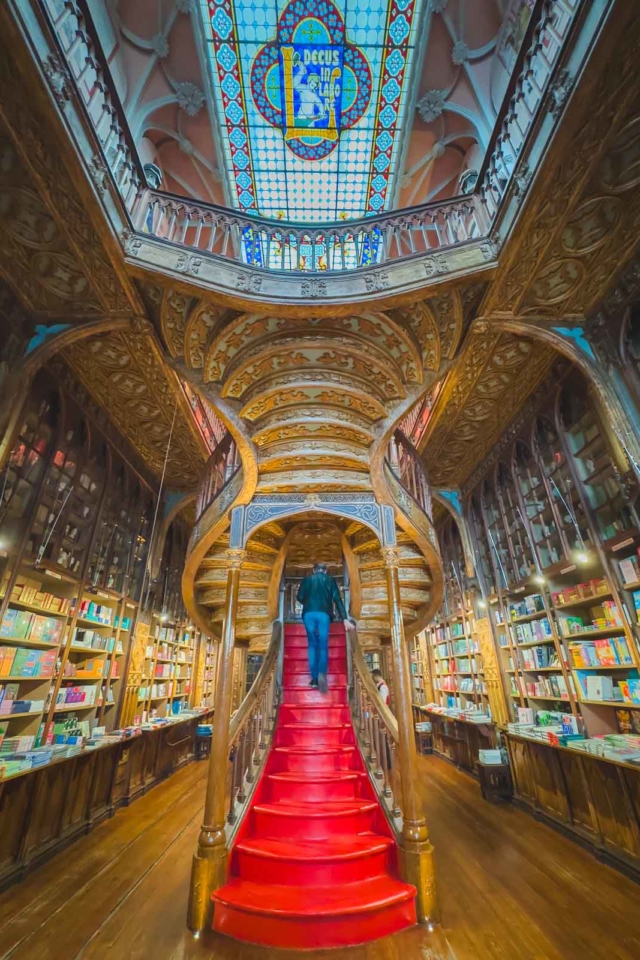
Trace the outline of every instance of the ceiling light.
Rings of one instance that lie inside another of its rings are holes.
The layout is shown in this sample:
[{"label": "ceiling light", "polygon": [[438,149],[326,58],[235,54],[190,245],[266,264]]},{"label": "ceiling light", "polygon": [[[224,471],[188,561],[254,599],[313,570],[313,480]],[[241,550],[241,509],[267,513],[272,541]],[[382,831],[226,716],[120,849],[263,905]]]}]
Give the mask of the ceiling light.
[{"label": "ceiling light", "polygon": [[479,608],[484,609],[488,608],[487,607],[487,605],[486,601],[482,600],[481,599],[478,603]]},{"label": "ceiling light", "polygon": [[533,582],[539,585],[544,585],[546,581],[544,577],[541,574],[537,574],[532,577]]},{"label": "ceiling light", "polygon": [[575,551],[575,558],[576,562],[583,565],[588,564],[590,559],[588,553],[584,551]]}]

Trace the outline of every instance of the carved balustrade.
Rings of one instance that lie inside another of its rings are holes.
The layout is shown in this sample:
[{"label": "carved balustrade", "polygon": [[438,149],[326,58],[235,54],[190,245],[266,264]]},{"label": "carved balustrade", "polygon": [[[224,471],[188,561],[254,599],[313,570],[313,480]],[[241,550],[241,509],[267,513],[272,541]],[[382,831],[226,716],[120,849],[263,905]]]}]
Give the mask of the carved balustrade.
[{"label": "carved balustrade", "polygon": [[354,726],[362,753],[380,800],[393,826],[399,842],[401,841],[402,815],[402,802],[399,776],[394,775],[398,768],[397,748],[398,742],[398,727],[396,719],[387,705],[383,701],[371,676],[358,641],[356,631],[352,629],[349,633],[349,650],[352,669],[350,697]]},{"label": "carved balustrade", "polygon": [[480,173],[477,188],[489,220],[494,221],[515,174],[515,192],[521,195],[525,193],[533,176],[533,171],[527,167],[516,171],[522,153],[541,111],[547,104],[547,96],[551,93],[551,109],[554,114],[560,112],[570,91],[570,82],[567,75],[560,75],[556,80],[555,87],[550,90],[550,83],[565,46],[582,0],[538,0],[515,68]]},{"label": "carved balustrade", "polygon": [[[225,632],[221,645],[208,780],[203,823],[193,864],[188,911],[188,926],[195,931],[202,931],[210,924],[211,894],[226,882],[228,855],[267,758],[276,723],[281,687],[283,629],[280,621],[274,621],[269,649],[251,689],[230,721],[231,681],[239,573],[243,551],[236,551],[236,556],[231,556],[227,594]],[[226,771],[227,761],[231,769]]]},{"label": "carved balustrade", "polygon": [[211,455],[207,463],[200,486],[196,506],[196,519],[199,520],[235,476],[241,468],[241,462],[238,448],[231,434],[226,433]]},{"label": "carved balustrade", "polygon": [[[564,55],[579,11],[588,5],[586,0],[538,0],[474,193],[351,222],[303,225],[243,215],[239,211],[174,196],[146,185],[146,177],[93,22],[87,0],[31,0],[43,12],[57,42],[60,64],[45,62],[42,66],[61,105],[67,99],[65,70],[72,80],[100,146],[101,156],[92,156],[90,173],[96,182],[112,177],[129,216],[130,231],[197,252],[201,256],[213,255],[256,270],[286,273],[338,273],[370,266],[396,264],[426,255],[426,278],[449,271],[439,253],[490,238],[512,183],[516,199],[525,195],[533,174],[522,158],[533,136],[535,125],[549,106],[553,115],[558,116],[571,89],[571,79],[557,68]],[[185,255],[190,272],[198,273],[199,265]],[[492,242],[487,247],[487,258],[493,259],[498,250]],[[375,291],[378,280],[372,276],[366,290]],[[139,247],[142,241],[133,236],[127,242]]]},{"label": "carved balustrade", "polygon": [[432,502],[431,491],[426,470],[418,452],[401,430],[397,429],[390,440],[386,462],[396,478],[421,508],[428,518],[432,519]]},{"label": "carved balustrade", "polygon": [[[92,176],[96,179],[107,177],[107,166],[128,212],[132,216],[137,207],[145,179],[137,149],[105,58],[87,4],[73,0],[40,0],[59,45],[59,49],[101,148],[105,169],[101,170],[101,161],[95,157],[93,161]],[[65,97],[64,89],[65,77],[51,60],[43,67],[50,75],[55,92],[57,82],[61,100]],[[57,80],[52,79],[57,72]]]}]

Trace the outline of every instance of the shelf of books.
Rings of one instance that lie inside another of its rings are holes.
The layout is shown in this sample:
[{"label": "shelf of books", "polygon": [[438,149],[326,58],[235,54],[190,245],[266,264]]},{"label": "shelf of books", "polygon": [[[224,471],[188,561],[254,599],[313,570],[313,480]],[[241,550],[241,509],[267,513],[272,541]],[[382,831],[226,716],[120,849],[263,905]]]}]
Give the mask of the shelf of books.
[{"label": "shelf of books", "polygon": [[[37,748],[112,730],[118,726],[139,603],[146,583],[145,610],[165,611],[166,616],[185,618],[179,589],[188,532],[181,521],[175,520],[167,533],[160,574],[151,584],[147,561],[154,506],[154,492],[127,463],[69,395],[61,402],[59,386],[44,372],[37,377],[0,480],[0,758],[29,752],[37,760]],[[193,658],[200,636],[186,625],[172,645],[161,646],[168,638],[154,634],[154,657],[149,696],[164,696],[166,706],[155,707],[159,715],[176,712],[183,705],[192,705]],[[169,649],[169,676],[165,676],[162,652]]]},{"label": "shelf of books", "polygon": [[433,700],[433,689],[431,673],[431,668],[427,646],[428,642],[428,631],[426,630],[413,637],[410,643],[410,650],[412,681],[412,697],[414,705],[420,706],[425,705]]},{"label": "shelf of books", "polygon": [[138,701],[143,720],[175,714],[192,705],[194,688],[193,683],[195,657],[199,640],[199,633],[193,625],[186,622],[169,622],[166,615],[154,613],[146,644],[143,673],[139,690]]},{"label": "shelf of books", "polygon": [[434,706],[451,711],[451,715],[460,714],[490,721],[491,715],[484,672],[483,660],[475,627],[475,617],[470,589],[465,570],[462,547],[457,529],[451,521],[442,528],[439,535],[443,565],[443,602],[441,610],[426,632],[427,636],[426,650],[428,654]]},{"label": "shelf of books", "polygon": [[614,734],[635,726],[640,732],[640,632],[637,613],[640,606],[640,526],[634,504],[640,492],[632,479],[623,485],[619,478],[622,470],[589,394],[570,377],[532,418],[470,497],[468,510],[483,604],[488,608],[509,707],[512,732],[549,728],[577,738]]}]

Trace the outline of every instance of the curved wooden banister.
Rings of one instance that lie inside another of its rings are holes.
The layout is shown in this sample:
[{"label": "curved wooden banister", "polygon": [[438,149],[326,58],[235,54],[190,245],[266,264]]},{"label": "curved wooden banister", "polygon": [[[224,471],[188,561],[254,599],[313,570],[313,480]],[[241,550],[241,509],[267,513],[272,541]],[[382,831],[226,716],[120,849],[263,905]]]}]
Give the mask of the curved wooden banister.
[{"label": "curved wooden banister", "polygon": [[231,433],[226,433],[211,454],[205,468],[201,482],[196,504],[196,520],[199,520],[234,477],[241,468],[241,462],[237,445]]},{"label": "curved wooden banister", "polygon": [[272,626],[272,636],[267,653],[250,689],[231,719],[229,732],[230,744],[234,743],[239,733],[244,727],[265,687],[277,666],[282,641],[283,627],[281,620],[275,620]]},{"label": "curved wooden banister", "polygon": [[348,631],[349,648],[354,670],[353,681],[357,674],[366,694],[370,698],[389,733],[396,743],[398,740],[398,725],[395,717],[388,705],[384,702],[372,677],[371,672],[365,660],[357,635],[357,629],[354,627]]},{"label": "curved wooden banister", "polygon": [[419,453],[410,441],[400,429],[396,429],[390,441],[387,459],[387,463],[404,488],[413,498],[431,520],[432,516],[432,499],[429,481],[426,469]]},{"label": "curved wooden banister", "polygon": [[[229,727],[229,757],[231,764],[231,788],[227,818],[227,848],[229,849],[249,802],[267,756],[275,725],[279,700],[278,666],[283,634],[282,621],[274,621],[272,629],[272,635],[267,654],[250,690],[231,719]],[[220,777],[220,790],[225,792],[227,779]]]},{"label": "curved wooden banister", "polygon": [[348,647],[352,669],[351,678],[350,701],[354,725],[362,755],[365,761],[372,783],[398,843],[402,843],[403,810],[398,761],[399,728],[396,718],[381,697],[364,658],[355,627],[348,631]]}]

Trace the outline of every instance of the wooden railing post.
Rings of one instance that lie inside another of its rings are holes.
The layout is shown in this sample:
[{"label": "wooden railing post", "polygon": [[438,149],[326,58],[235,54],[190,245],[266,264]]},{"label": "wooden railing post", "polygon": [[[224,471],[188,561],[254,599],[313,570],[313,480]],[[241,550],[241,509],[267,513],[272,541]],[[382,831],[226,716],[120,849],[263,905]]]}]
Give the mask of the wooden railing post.
[{"label": "wooden railing post", "polygon": [[220,648],[211,748],[203,822],[192,867],[188,914],[188,926],[194,931],[201,931],[209,925],[211,920],[211,893],[226,883],[227,863],[227,852],[225,830],[225,796],[229,746],[229,727],[233,690],[233,658],[241,565],[246,557],[246,550],[229,549],[226,556],[228,573],[227,578],[223,630]]},{"label": "wooden railing post", "polygon": [[416,905],[419,922],[433,922],[438,920],[438,907],[433,849],[429,836],[418,787],[417,755],[413,723],[412,690],[408,648],[405,638],[401,606],[399,572],[399,553],[396,547],[382,547],[386,572],[396,699],[396,714],[398,726],[398,755],[400,771],[403,822],[401,854],[404,878],[418,889]]}]

